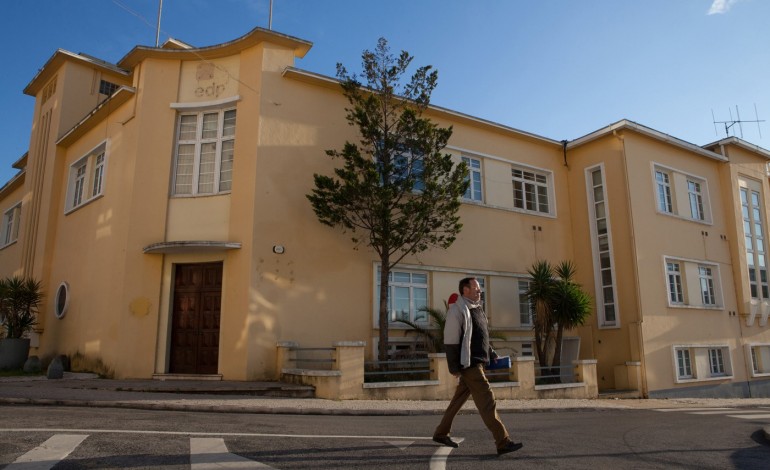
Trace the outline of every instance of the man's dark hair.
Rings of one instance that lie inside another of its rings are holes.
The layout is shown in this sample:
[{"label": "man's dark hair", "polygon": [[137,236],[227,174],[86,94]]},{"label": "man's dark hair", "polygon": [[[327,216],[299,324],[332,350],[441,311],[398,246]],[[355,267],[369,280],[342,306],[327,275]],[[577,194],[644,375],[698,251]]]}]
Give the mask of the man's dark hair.
[{"label": "man's dark hair", "polygon": [[459,285],[459,291],[460,295],[463,295],[463,290],[465,287],[469,287],[469,286],[471,282],[472,281],[477,279],[474,277],[467,277],[460,280]]}]

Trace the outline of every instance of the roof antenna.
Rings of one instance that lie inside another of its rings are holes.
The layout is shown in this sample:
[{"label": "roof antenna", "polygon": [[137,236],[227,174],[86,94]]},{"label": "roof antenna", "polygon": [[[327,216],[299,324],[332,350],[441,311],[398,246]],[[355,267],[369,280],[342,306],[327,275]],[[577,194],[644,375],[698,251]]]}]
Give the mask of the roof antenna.
[{"label": "roof antenna", "polygon": [[161,21],[161,16],[162,10],[163,0],[159,0],[158,16],[157,23],[156,34],[155,47],[159,47],[159,40]]},{"label": "roof antenna", "polygon": [[[762,138],[760,123],[766,121],[758,119],[758,114],[756,104],[754,104],[755,116],[754,120],[741,120],[738,106],[736,104],[736,118],[734,119],[732,114],[732,110],[728,107],[728,111],[730,115],[730,119],[725,121],[716,121],[712,108],[712,118],[715,130],[715,135],[718,135],[717,127],[716,124],[723,124],[724,126],[725,137],[729,137],[731,128],[738,124],[738,128],[740,131],[740,137],[743,138],[743,132],[742,123],[757,123],[758,131],[760,139]],[[735,136],[735,131],[733,128],[733,136]]]},{"label": "roof antenna", "polygon": [[270,0],[269,7],[269,22],[268,29],[271,30],[272,30],[272,24],[273,4],[273,0]]}]

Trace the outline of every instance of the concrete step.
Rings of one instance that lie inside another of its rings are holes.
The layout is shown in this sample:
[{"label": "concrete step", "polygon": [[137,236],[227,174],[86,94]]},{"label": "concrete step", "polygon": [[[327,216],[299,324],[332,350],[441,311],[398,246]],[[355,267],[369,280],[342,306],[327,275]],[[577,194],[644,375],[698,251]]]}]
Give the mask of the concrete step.
[{"label": "concrete step", "polygon": [[598,397],[600,399],[637,399],[642,398],[641,391],[637,390],[604,390],[599,392]]}]

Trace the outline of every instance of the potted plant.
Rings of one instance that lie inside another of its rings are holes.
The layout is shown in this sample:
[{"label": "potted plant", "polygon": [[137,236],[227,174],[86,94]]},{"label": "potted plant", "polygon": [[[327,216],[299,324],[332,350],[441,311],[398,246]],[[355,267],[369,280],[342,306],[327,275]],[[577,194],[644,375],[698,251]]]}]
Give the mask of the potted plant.
[{"label": "potted plant", "polygon": [[8,278],[0,279],[0,339],[0,369],[21,369],[28,357],[30,341],[29,336],[37,322],[38,307],[43,298],[41,282],[28,277],[13,276]]}]

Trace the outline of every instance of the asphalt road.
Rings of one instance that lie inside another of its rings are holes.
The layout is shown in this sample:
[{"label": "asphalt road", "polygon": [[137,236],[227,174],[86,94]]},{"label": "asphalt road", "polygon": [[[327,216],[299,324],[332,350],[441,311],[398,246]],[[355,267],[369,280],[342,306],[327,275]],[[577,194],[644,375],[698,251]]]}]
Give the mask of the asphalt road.
[{"label": "asphalt road", "polygon": [[459,449],[440,447],[429,440],[439,416],[309,416],[151,411],[102,408],[70,408],[23,406],[2,406],[0,428],[0,466],[7,468],[40,468],[71,469],[94,468],[157,468],[206,470],[216,468],[332,469],[502,469],[507,468],[546,469],[664,469],[677,468],[710,469],[770,469],[770,446],[761,429],[770,423],[770,408],[657,411],[653,410],[627,410],[507,413],[502,415],[514,439],[524,441],[524,448],[513,454],[497,458],[491,437],[477,415],[461,415],[456,419],[453,437],[464,439]]}]

